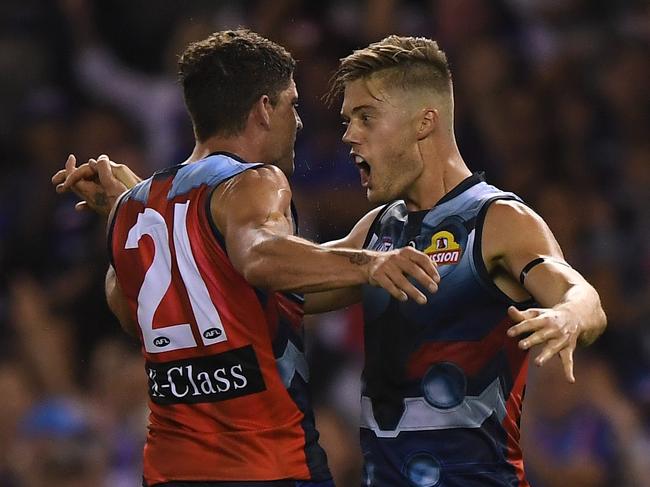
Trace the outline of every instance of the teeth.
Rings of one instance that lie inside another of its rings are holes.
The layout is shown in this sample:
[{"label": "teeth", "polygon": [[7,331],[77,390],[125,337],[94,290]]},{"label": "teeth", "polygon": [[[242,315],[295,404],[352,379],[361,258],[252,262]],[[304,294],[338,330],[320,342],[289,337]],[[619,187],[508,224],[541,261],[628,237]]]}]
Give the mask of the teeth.
[{"label": "teeth", "polygon": [[354,158],[356,164],[360,164],[364,162],[365,162],[363,158],[361,156],[357,155],[355,155]]}]

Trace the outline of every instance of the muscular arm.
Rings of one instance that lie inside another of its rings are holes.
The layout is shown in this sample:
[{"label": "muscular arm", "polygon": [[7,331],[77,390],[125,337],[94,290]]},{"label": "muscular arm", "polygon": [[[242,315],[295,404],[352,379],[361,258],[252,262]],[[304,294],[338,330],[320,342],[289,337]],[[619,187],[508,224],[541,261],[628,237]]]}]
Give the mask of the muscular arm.
[{"label": "muscular arm", "polygon": [[406,278],[404,273],[411,275],[428,287],[437,287],[433,277],[436,271],[423,254],[411,252],[400,252],[389,256],[384,253],[342,248],[327,248],[294,236],[290,216],[291,191],[283,173],[274,166],[266,166],[256,169],[251,169],[228,181],[214,192],[211,203],[212,218],[224,236],[229,257],[234,267],[254,286],[272,290],[291,290],[301,292],[314,292],[358,285],[367,282],[384,287],[396,297],[403,300],[409,296],[420,302],[427,300]]},{"label": "muscular arm", "polygon": [[118,319],[123,330],[130,335],[134,337],[138,337],[137,328],[137,324],[132,320],[127,301],[117,281],[115,271],[113,267],[109,265],[105,281],[105,290],[107,301],[109,308]]},{"label": "muscular arm", "polygon": [[[361,286],[355,286],[328,291],[306,294],[304,309],[306,314],[317,314],[344,308],[361,301]],[[356,249],[361,249],[367,234],[374,220],[383,207],[379,207],[372,210],[368,213],[356,224],[348,235],[341,239],[321,244],[325,247],[330,248],[337,248],[344,247]]]},{"label": "muscular arm", "polygon": [[489,272],[504,271],[513,281],[518,283],[521,272],[528,263],[540,257],[545,261],[530,269],[523,283],[526,291],[543,307],[521,311],[511,308],[508,313],[518,324],[509,330],[509,337],[528,333],[532,334],[520,341],[520,347],[526,349],[539,344],[546,344],[536,361],[537,365],[542,365],[555,354],[559,354],[563,362],[568,380],[573,381],[573,351],[578,341],[586,345],[591,343],[605,330],[606,318],[596,291],[580,274],[566,263],[560,248],[552,233],[544,221],[529,208],[520,203],[511,201],[496,201],[488,210],[485,221],[483,239],[483,255]]}]

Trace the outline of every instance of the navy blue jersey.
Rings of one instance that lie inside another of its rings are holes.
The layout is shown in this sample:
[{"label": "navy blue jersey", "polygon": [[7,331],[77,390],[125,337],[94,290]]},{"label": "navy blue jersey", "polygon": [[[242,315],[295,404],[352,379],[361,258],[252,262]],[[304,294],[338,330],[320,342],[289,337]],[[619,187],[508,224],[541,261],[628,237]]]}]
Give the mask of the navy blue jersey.
[{"label": "navy blue jersey", "polygon": [[[485,182],[482,175],[476,174],[465,180],[430,210],[409,212],[402,200],[387,205],[378,216],[367,235],[365,248],[385,251],[410,245],[424,252],[437,262],[441,280],[437,294],[426,293],[429,302],[422,307],[413,301],[399,302],[380,288],[365,285],[363,295],[365,327],[365,362],[362,391],[361,440],[365,463],[363,485],[386,487],[409,486],[422,487],[527,486],[519,443],[519,423],[527,369],[527,353],[518,349],[516,340],[505,336],[511,323],[507,316],[507,307],[514,303],[490,280],[481,256],[481,232],[486,211],[490,203],[498,199],[520,200],[515,194],[503,192]],[[532,303],[517,303],[521,309]]]}]

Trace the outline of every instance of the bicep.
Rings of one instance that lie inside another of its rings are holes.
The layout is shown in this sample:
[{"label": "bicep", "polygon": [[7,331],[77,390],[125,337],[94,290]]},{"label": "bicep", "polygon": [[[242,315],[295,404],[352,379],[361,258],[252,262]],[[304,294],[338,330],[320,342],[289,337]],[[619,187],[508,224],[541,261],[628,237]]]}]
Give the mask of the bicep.
[{"label": "bicep", "polygon": [[542,305],[552,305],[556,298],[564,293],[581,276],[566,263],[561,248],[545,221],[530,208],[523,204],[515,201],[500,200],[493,203],[487,212],[483,229],[483,256],[489,271],[499,267],[515,281],[521,283],[522,272],[530,263],[541,262],[528,270],[522,286]]},{"label": "bicep", "polygon": [[229,258],[235,267],[239,269],[249,256],[250,250],[262,241],[277,236],[285,236],[294,234],[290,215],[291,193],[287,180],[279,170],[271,166],[266,166],[261,168],[249,170],[225,183],[225,187],[213,193],[211,204],[212,217],[224,237]]}]

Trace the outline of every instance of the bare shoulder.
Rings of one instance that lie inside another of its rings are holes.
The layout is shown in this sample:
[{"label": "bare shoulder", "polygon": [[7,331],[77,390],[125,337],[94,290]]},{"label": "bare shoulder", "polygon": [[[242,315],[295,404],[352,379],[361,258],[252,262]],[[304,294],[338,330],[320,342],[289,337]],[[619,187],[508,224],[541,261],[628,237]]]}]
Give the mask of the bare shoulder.
[{"label": "bare shoulder", "polygon": [[539,256],[552,256],[562,258],[562,252],[555,238],[546,222],[533,209],[521,202],[514,200],[497,200],[491,204],[486,213],[482,234],[482,253],[486,263],[499,259],[513,260],[530,259]]},{"label": "bare shoulder", "polygon": [[282,171],[274,165],[265,165],[259,167],[247,170],[241,173],[229,180],[224,184],[224,189],[234,189],[235,187],[239,190],[245,189],[258,190],[263,190],[267,188],[277,187],[279,189],[290,189],[288,180]]},{"label": "bare shoulder", "polygon": [[212,196],[211,205],[214,211],[227,207],[232,204],[239,205],[243,202],[253,206],[258,201],[263,205],[265,200],[279,196],[291,199],[291,191],[288,180],[279,168],[271,165],[266,165],[247,170],[227,180],[217,187]]}]

